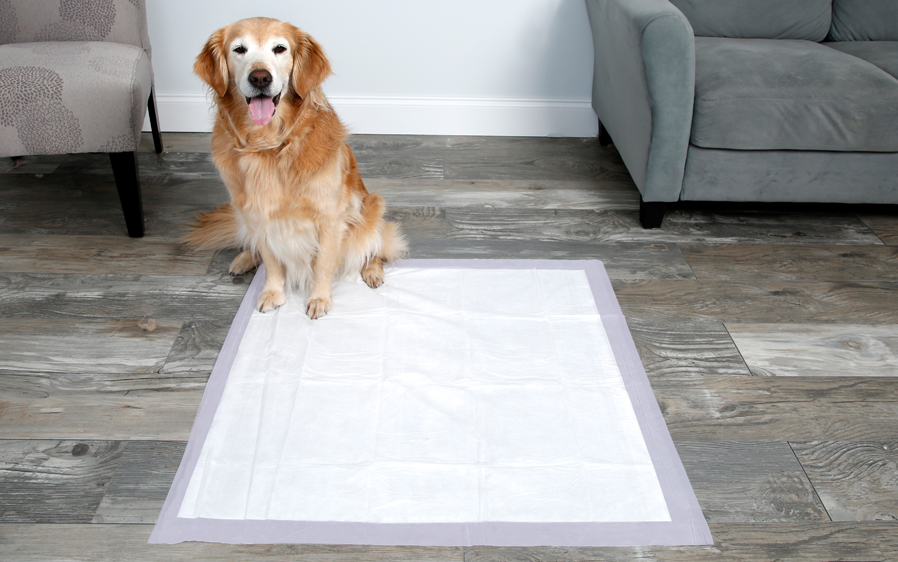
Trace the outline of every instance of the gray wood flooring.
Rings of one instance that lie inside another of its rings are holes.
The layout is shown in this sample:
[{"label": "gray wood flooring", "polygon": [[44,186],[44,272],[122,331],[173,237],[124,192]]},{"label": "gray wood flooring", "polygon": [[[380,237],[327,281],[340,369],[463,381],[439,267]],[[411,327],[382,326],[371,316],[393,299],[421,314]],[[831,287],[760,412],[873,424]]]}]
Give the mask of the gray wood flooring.
[{"label": "gray wood flooring", "polygon": [[507,561],[898,560],[898,214],[895,209],[867,206],[680,205],[670,211],[661,230],[645,231],[638,225],[638,194],[615,150],[588,139],[359,136],[351,139],[367,186],[387,198],[391,218],[402,222],[415,258],[600,259],[605,263],[664,415],[716,541],[710,547],[596,548],[446,548],[188,544],[162,546],[145,544],[179,463],[211,368],[252,275],[229,277],[226,267],[235,252],[194,252],[177,243],[192,215],[226,201],[226,194],[208,155],[208,134],[166,134],[167,152],[155,156],[146,137],[140,158],[148,236],[129,240],[106,156],[36,157],[12,173],[0,174],[0,561],[112,560]]}]

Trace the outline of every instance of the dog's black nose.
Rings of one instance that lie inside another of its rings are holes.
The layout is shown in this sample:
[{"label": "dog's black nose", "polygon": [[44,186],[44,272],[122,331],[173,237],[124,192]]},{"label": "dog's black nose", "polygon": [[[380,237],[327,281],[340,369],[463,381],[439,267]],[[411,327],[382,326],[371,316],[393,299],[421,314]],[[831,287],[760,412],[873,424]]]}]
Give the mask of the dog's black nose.
[{"label": "dog's black nose", "polygon": [[272,81],[272,77],[269,71],[263,69],[259,69],[251,72],[249,76],[249,81],[251,85],[258,89],[262,89],[268,86]]}]

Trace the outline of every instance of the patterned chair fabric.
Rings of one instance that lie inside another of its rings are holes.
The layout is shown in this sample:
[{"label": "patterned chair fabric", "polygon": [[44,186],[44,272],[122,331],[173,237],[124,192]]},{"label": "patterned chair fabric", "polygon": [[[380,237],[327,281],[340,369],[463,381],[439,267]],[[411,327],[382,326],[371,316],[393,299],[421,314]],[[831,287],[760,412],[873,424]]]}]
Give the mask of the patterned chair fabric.
[{"label": "patterned chair fabric", "polygon": [[112,42],[71,42],[21,43],[0,46],[0,125],[13,130],[0,129],[0,156],[91,152],[129,152],[137,149],[151,87],[152,73],[149,59],[141,48]]},{"label": "patterned chair fabric", "polygon": [[0,44],[58,41],[99,41],[128,44],[140,47],[151,55],[144,0],[0,0]]},{"label": "patterned chair fabric", "polygon": [[136,157],[123,158],[122,154],[136,152],[149,99],[156,151],[162,151],[152,98],[153,74],[144,0],[0,0],[0,156],[102,152],[110,153],[131,236],[141,235],[143,230],[141,206],[139,228],[129,214],[122,189],[137,189],[137,204],[140,204],[139,185],[124,187],[119,180],[132,175],[131,171],[115,166],[126,161],[136,179]]}]

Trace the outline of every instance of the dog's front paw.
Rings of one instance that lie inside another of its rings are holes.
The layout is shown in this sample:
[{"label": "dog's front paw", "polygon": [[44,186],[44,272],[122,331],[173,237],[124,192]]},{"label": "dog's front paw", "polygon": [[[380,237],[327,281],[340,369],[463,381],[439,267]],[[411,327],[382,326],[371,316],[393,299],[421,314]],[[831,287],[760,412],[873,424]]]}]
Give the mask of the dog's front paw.
[{"label": "dog's front paw", "polygon": [[278,292],[267,290],[269,291],[263,291],[259,296],[256,309],[263,313],[276,309],[286,303],[286,296],[284,292]]},{"label": "dog's front paw", "polygon": [[330,310],[332,306],[332,302],[330,299],[320,298],[310,298],[307,302],[307,314],[311,320],[317,319],[327,314]]}]

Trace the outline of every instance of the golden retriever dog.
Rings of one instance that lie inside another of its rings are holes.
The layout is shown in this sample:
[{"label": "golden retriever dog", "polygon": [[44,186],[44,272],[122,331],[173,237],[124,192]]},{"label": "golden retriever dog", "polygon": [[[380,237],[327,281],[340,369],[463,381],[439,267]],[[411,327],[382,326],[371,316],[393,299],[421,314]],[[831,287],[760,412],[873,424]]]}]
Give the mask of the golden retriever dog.
[{"label": "golden retriever dog", "polygon": [[407,247],[398,225],[384,220],[385,203],[379,195],[367,192],[359,173],[355,156],[346,142],[347,132],[321,90],[321,84],[331,73],[330,64],[319,44],[305,32],[285,22],[267,18],[253,18],[235,22],[213,33],[194,64],[194,72],[212,89],[217,111],[212,138],[212,157],[230,194],[229,204],[199,216],[185,242],[208,250],[235,247],[243,249],[230,265],[231,274],[241,274],[263,263],[267,276],[256,307],[262,312],[274,310],[286,302],[286,290],[298,285],[309,290],[306,312],[312,320],[327,314],[332,306],[332,280],[358,272],[366,284],[374,289],[384,282],[383,264],[402,257]]}]

